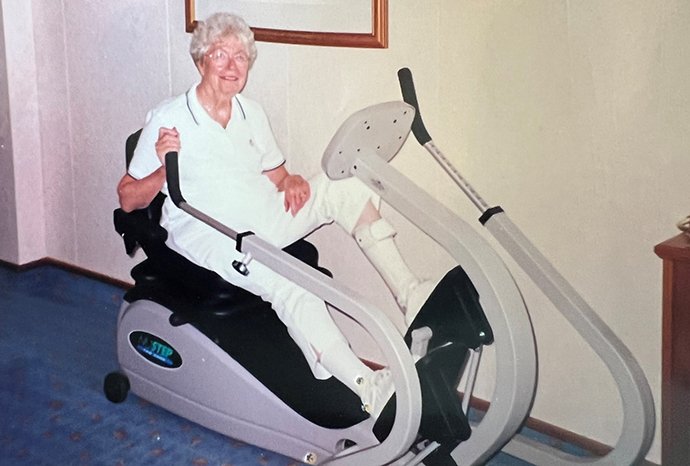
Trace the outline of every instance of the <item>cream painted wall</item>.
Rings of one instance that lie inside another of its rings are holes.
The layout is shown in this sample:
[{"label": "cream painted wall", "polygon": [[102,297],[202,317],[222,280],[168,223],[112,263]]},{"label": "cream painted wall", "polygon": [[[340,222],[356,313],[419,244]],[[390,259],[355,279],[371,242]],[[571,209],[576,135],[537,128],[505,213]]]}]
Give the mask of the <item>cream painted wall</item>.
[{"label": "cream painted wall", "polygon": [[[0,259],[14,263],[18,262],[18,245],[15,186],[13,175],[14,169],[10,120],[8,86],[8,78],[5,54],[5,47],[4,34],[0,34],[0,159],[0,220],[0,245]],[[3,23],[2,6],[0,2],[0,28]]]},{"label": "cream painted wall", "polygon": [[76,212],[75,203],[75,183],[71,139],[72,135],[70,95],[67,61],[67,40],[65,28],[65,14],[61,2],[28,2],[33,6],[33,23],[41,26],[33,30],[33,42],[35,49],[37,99],[39,103],[37,114],[39,129],[35,137],[40,146],[42,157],[42,167],[44,220],[47,239],[45,256],[64,258],[70,262],[76,261],[76,252],[78,243],[73,216]]},{"label": "cream painted wall", "polygon": [[[331,135],[350,113],[372,103],[399,98],[395,72],[403,65],[413,69],[425,120],[437,144],[489,202],[501,205],[631,349],[646,373],[658,401],[660,390],[660,262],[652,252],[653,245],[675,234],[673,223],[689,212],[686,185],[690,87],[688,83],[690,4],[681,0],[612,2],[429,0],[390,1],[391,46],[385,50],[351,50],[261,43],[246,93],[264,103],[291,169],[308,174],[318,171],[320,156]],[[111,212],[117,203],[114,186],[122,173],[124,138],[141,125],[146,111],[162,99],[186,89],[197,75],[187,55],[188,35],[183,31],[184,11],[180,0],[89,2],[82,0],[2,0],[7,82],[0,79],[0,100],[6,89],[10,100],[0,113],[0,216],[0,259],[21,264],[46,255],[124,280],[134,261],[126,257],[111,224]],[[540,383],[533,416],[609,444],[614,443],[622,418],[609,374],[538,292],[515,270],[532,313],[540,350]],[[361,290],[400,324],[400,318],[380,279],[348,238],[334,227],[326,227],[314,235],[325,263],[341,280]],[[474,219],[478,214],[412,139],[392,163],[465,218]],[[399,242],[416,269],[431,277],[451,266],[447,255],[392,211],[383,209],[400,231]],[[348,327],[364,356],[375,360],[378,354],[362,333]],[[493,377],[487,370],[478,391],[488,397]],[[659,462],[658,440],[648,457]]]},{"label": "cream painted wall", "polygon": [[[687,2],[496,2],[448,2],[440,30],[457,30],[454,51],[444,60],[442,75],[457,78],[441,82],[441,115],[454,125],[438,123],[437,139],[457,148],[451,157],[488,199],[501,205],[632,350],[656,391],[660,382],[660,266],[651,246],[676,233],[672,225],[688,210],[688,197],[682,182],[690,167],[687,155],[690,88],[684,78],[690,70],[688,33],[690,6]],[[578,338],[527,283],[522,288],[530,305],[540,350],[540,378],[544,388],[539,390],[533,415],[580,433],[588,432],[610,444],[622,419],[611,415],[618,403],[610,378]],[[572,381],[558,388],[562,380]]]},{"label": "cream painted wall", "polygon": [[[0,257],[14,258],[20,263],[28,262],[46,256],[46,250],[43,196],[42,161],[40,144],[37,136],[40,132],[38,117],[37,67],[33,37],[33,21],[30,2],[11,2],[4,0],[3,5],[3,22],[8,103],[6,110],[9,115],[9,134],[3,136],[11,144],[12,152],[3,152],[4,156],[12,155],[11,170],[2,174],[3,184],[13,189],[13,195],[3,200],[13,200],[15,204],[3,207],[3,211],[9,212],[14,209],[8,220],[16,222],[2,228],[9,233],[8,246],[3,245],[3,251]],[[4,251],[4,247],[16,246],[15,250]]]}]

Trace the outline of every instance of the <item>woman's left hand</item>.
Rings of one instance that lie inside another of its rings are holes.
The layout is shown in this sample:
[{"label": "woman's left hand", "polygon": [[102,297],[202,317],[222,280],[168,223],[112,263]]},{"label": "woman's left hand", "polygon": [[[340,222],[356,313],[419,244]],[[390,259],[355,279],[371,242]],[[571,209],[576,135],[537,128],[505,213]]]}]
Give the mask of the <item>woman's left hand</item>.
[{"label": "woman's left hand", "polygon": [[309,199],[311,194],[309,184],[301,175],[287,175],[282,181],[279,190],[284,192],[284,201],[285,211],[290,213],[294,216],[299,212]]}]

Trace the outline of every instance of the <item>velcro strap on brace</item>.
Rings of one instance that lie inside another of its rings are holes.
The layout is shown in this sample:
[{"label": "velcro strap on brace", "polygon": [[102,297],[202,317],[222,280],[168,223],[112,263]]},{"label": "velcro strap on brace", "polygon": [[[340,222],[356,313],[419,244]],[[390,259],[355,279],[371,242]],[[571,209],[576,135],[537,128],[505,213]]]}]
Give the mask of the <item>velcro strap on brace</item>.
[{"label": "velcro strap on brace", "polygon": [[385,219],[382,218],[368,225],[361,226],[354,231],[353,235],[360,247],[365,250],[368,249],[380,241],[389,238],[393,238],[397,233],[395,230]]}]

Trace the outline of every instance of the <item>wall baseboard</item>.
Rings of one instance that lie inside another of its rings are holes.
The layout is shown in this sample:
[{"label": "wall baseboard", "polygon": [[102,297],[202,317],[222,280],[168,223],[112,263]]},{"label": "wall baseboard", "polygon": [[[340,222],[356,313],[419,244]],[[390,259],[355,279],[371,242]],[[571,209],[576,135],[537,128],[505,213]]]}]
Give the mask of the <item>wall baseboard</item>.
[{"label": "wall baseboard", "polygon": [[24,271],[47,265],[52,266],[89,278],[93,279],[122,288],[124,290],[131,288],[133,284],[125,281],[116,279],[107,275],[92,271],[76,265],[49,257],[45,257],[37,260],[20,265],[0,260],[0,265],[18,272]]},{"label": "wall baseboard", "polygon": [[[589,452],[595,456],[604,456],[612,451],[612,447],[602,443],[551,424],[541,420],[529,417],[525,421],[525,427],[563,442],[571,444],[581,448]],[[480,411],[485,412],[490,408],[490,401],[472,397],[470,401],[470,406]]]},{"label": "wall baseboard", "polygon": [[[574,445],[583,449],[595,456],[604,456],[611,451],[613,447],[575,433],[538,419],[529,417],[525,422],[525,426],[535,431],[560,441]],[[116,279],[106,275],[89,270],[79,266],[52,258],[48,257],[20,265],[0,260],[1,265],[19,272],[47,265],[57,267],[64,270],[127,290],[132,287],[132,283]],[[489,409],[490,402],[473,396],[470,401],[470,406],[478,411],[485,412]],[[383,368],[380,364],[365,360],[365,364],[375,370]],[[644,466],[660,466],[645,460]]]}]

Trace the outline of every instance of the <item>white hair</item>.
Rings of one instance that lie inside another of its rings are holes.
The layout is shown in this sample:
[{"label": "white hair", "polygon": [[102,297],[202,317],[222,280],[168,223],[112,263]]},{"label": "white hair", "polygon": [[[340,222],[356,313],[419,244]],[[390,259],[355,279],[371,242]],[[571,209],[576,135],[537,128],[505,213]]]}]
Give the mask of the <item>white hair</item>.
[{"label": "white hair", "polygon": [[242,43],[249,58],[249,66],[251,67],[256,59],[257,53],[253,32],[244,20],[245,19],[230,13],[220,12],[212,15],[204,21],[198,21],[193,33],[190,45],[190,54],[195,63],[200,63],[211,47],[216,43],[229,36],[234,36]]}]

